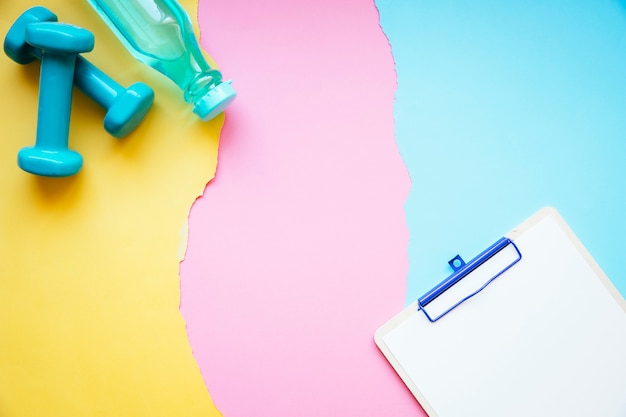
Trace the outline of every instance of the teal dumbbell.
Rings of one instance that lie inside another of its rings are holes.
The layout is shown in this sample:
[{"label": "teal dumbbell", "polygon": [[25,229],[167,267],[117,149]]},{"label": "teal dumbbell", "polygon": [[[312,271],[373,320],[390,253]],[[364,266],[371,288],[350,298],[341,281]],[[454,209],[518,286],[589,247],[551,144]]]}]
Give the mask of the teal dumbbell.
[{"label": "teal dumbbell", "polygon": [[73,81],[76,58],[79,53],[91,51],[94,46],[94,37],[92,33],[82,28],[57,22],[40,22],[28,24],[25,38],[27,43],[41,50],[41,63],[36,144],[32,147],[22,148],[18,154],[18,164],[23,170],[37,175],[57,177],[73,175],[79,171],[82,166],[82,156],[75,151],[68,149],[68,143]]},{"label": "teal dumbbell", "polygon": [[[129,134],[142,122],[154,102],[154,92],[150,87],[141,82],[133,84],[127,89],[123,87],[83,57],[79,55],[76,60],[74,76],[74,85],[107,111],[104,120],[104,128],[114,137],[121,138]],[[29,24],[39,22],[57,22],[57,16],[47,8],[40,6],[36,6],[27,10],[16,20],[7,33],[4,43],[4,50],[7,55],[16,62],[24,65],[41,58],[41,51],[26,42],[26,29]]]}]

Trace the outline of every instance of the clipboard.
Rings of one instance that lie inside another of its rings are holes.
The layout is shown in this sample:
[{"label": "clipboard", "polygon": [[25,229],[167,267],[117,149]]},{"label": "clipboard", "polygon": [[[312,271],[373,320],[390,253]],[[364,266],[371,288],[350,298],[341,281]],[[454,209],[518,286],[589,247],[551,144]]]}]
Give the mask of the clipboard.
[{"label": "clipboard", "polygon": [[466,264],[459,255],[449,261],[454,273],[376,331],[375,342],[430,417],[574,416],[626,417],[626,302],[554,208],[544,208]]}]

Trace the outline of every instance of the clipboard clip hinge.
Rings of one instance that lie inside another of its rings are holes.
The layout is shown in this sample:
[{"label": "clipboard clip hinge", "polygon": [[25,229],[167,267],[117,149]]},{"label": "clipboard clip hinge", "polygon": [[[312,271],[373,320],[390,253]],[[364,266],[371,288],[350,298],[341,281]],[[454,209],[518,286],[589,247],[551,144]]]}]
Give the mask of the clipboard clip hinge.
[{"label": "clipboard clip hinge", "polygon": [[[521,260],[522,255],[517,246],[511,239],[504,237],[496,242],[477,256],[467,263],[458,255],[451,259],[448,263],[454,272],[447,278],[417,300],[418,310],[422,311],[430,322],[435,322],[440,319],[461,304],[478,294],[491,283],[514,265]],[[498,254],[508,248],[512,248],[505,263],[481,285],[476,289],[457,297],[446,307],[440,313],[434,314],[427,313],[426,306],[428,305],[481,266]]]}]

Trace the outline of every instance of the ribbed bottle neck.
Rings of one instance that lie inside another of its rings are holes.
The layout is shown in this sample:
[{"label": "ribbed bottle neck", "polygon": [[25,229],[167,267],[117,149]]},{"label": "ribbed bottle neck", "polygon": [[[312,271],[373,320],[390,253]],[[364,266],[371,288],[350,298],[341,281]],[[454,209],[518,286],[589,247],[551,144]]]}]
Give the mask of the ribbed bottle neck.
[{"label": "ribbed bottle neck", "polygon": [[197,74],[190,83],[184,90],[184,100],[189,103],[194,103],[203,97],[214,87],[222,82],[222,76],[220,72],[213,69],[211,69]]}]

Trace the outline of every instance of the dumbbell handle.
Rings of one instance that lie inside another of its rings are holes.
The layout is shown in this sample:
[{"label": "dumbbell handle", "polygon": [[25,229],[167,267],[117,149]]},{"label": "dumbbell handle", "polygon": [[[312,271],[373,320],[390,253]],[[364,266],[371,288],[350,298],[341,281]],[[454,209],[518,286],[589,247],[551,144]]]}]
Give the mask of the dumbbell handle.
[{"label": "dumbbell handle", "polygon": [[75,55],[64,55],[50,54],[49,59],[42,60],[40,79],[37,133],[37,145],[51,149],[67,149],[68,141],[72,95],[71,97],[73,71]]},{"label": "dumbbell handle", "polygon": [[[74,85],[98,104],[106,109],[110,108],[118,95],[123,93],[126,89],[93,64],[83,57],[79,55],[76,60],[74,75]],[[37,59],[41,60],[42,51],[34,47],[33,54]]]},{"label": "dumbbell handle", "polygon": [[98,68],[83,57],[78,56],[75,69],[74,80],[76,87],[101,106],[106,109],[110,108],[114,103],[116,98],[126,90],[123,87]]}]

